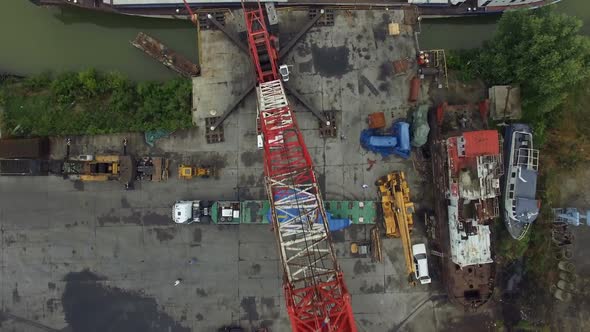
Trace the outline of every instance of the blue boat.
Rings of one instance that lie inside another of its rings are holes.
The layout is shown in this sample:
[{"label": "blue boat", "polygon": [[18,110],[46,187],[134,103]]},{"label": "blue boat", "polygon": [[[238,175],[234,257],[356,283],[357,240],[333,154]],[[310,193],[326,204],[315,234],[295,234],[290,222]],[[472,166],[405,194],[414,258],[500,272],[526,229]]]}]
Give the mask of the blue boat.
[{"label": "blue boat", "polygon": [[536,198],[536,190],[537,184],[539,151],[533,147],[533,136],[530,127],[525,124],[512,124],[507,126],[504,138],[505,160],[505,170],[503,187],[504,191],[504,218],[505,224],[511,236],[517,240],[522,240],[529,230],[533,222],[537,219],[539,212],[539,202]]}]

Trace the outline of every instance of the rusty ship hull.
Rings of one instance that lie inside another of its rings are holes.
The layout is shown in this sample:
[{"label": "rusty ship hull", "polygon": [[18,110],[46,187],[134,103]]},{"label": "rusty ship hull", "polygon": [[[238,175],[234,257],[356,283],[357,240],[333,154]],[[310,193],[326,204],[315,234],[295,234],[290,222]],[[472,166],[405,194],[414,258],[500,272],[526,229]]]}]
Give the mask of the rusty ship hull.
[{"label": "rusty ship hull", "polygon": [[173,50],[167,47],[159,41],[149,35],[140,32],[137,37],[130,43],[135,47],[141,50],[151,57],[160,62],[167,67],[172,70],[187,78],[198,76],[200,74],[200,70],[199,66],[193,63]]},{"label": "rusty ship hull", "polygon": [[[468,131],[479,131],[488,127],[484,116],[480,113],[481,109],[478,105],[466,105],[444,116],[444,122],[436,112],[430,112],[429,119],[431,130],[430,147],[433,177],[436,221],[436,240],[433,246],[442,252],[443,257],[441,261],[442,277],[450,302],[462,306],[467,310],[476,310],[486,304],[491,298],[494,291],[496,278],[496,264],[493,260],[493,229],[492,225],[497,217],[487,216],[486,223],[490,232],[489,241],[489,259],[486,263],[461,266],[455,262],[451,244],[450,214],[451,196],[449,185],[451,175],[449,161],[448,139],[454,137],[458,137]],[[463,129],[459,123],[454,126],[448,126],[448,120],[455,121],[454,117],[467,114],[470,119]],[[487,206],[498,208],[499,195],[491,200],[483,200],[484,211]],[[464,199],[458,199],[458,206],[463,205]]]}]

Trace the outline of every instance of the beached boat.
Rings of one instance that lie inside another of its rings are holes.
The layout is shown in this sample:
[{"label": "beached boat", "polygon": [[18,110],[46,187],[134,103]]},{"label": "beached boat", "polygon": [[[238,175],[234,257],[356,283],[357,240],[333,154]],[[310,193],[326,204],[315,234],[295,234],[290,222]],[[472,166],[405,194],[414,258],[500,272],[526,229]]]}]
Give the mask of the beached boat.
[{"label": "beached boat", "polygon": [[505,138],[505,148],[506,163],[505,172],[503,180],[504,211],[503,212],[505,224],[511,236],[518,240],[523,239],[532,224],[536,219],[539,213],[539,202],[536,198],[536,190],[538,171],[538,165],[539,151],[533,148],[533,137],[530,127],[524,124],[512,124],[506,127]]},{"label": "beached boat", "polygon": [[446,258],[441,261],[443,278],[450,301],[462,306],[467,310],[475,310],[489,301],[495,287],[495,264],[492,244],[494,240],[493,227],[494,220],[500,216],[500,179],[503,172],[501,143],[499,133],[495,130],[486,130],[485,111],[475,105],[466,105],[450,106],[445,104],[438,108],[436,115],[431,116],[431,128],[433,132],[431,146],[434,179],[436,219],[436,236],[433,244]]}]

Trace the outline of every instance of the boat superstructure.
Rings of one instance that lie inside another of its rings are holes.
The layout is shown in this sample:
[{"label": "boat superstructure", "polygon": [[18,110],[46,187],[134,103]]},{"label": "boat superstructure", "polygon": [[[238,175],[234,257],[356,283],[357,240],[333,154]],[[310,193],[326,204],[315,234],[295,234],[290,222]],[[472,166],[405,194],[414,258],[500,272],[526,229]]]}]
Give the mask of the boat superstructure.
[{"label": "boat superstructure", "polygon": [[538,172],[539,151],[533,147],[533,136],[530,127],[524,124],[511,124],[506,128],[505,143],[506,167],[504,181],[504,220],[507,228],[512,237],[518,240],[522,240],[527,233],[531,225],[536,219],[539,213],[539,202],[536,198],[536,191]]}]

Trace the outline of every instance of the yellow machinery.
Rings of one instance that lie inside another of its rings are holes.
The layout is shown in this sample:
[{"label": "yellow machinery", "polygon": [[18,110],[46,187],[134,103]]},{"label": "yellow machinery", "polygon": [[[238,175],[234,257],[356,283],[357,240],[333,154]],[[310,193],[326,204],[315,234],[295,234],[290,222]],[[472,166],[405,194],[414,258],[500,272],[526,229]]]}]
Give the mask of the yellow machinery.
[{"label": "yellow machinery", "polygon": [[381,198],[384,217],[385,228],[387,237],[401,237],[406,267],[410,282],[412,283],[415,266],[413,260],[412,245],[410,236],[413,226],[413,221],[414,205],[410,199],[410,191],[404,173],[395,171],[379,179],[376,184],[378,185]]},{"label": "yellow machinery", "polygon": [[212,172],[211,168],[205,167],[197,167],[185,165],[180,165],[178,170],[179,178],[187,180],[191,179],[194,177],[207,177],[211,176],[213,172]]},{"label": "yellow machinery", "polygon": [[120,163],[121,161],[119,156],[111,155],[105,156],[97,156],[92,160],[84,163],[82,169],[80,176],[80,180],[85,181],[104,181],[118,179],[120,171]]}]

